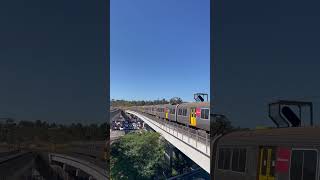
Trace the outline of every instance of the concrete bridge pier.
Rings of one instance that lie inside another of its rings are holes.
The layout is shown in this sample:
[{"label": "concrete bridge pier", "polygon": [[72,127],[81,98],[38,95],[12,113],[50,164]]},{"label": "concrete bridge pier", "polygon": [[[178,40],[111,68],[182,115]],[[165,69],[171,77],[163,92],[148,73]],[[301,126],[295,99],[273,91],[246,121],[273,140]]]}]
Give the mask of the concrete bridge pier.
[{"label": "concrete bridge pier", "polygon": [[80,169],[76,169],[76,177],[79,177],[80,171]]}]

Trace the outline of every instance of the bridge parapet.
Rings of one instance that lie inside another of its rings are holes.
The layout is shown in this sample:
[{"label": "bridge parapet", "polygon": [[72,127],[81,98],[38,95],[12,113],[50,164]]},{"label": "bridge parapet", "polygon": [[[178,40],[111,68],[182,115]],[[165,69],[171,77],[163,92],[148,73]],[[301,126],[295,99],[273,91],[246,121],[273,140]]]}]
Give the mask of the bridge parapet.
[{"label": "bridge parapet", "polygon": [[101,169],[103,168],[98,167],[94,164],[91,163],[84,160],[62,154],[50,153],[49,155],[49,159],[50,165],[53,161],[57,162],[65,164],[63,165],[68,165],[76,168],[81,170],[86,173],[92,176],[94,179],[99,180],[104,180],[109,179],[106,169]]},{"label": "bridge parapet", "polygon": [[184,126],[178,124],[173,122],[170,122],[158,119],[152,119],[135,111],[127,110],[126,112],[134,115],[141,119],[153,129],[158,132],[168,141],[176,147],[201,167],[207,172],[210,173],[210,134],[203,133],[203,134],[199,133],[199,132]]}]

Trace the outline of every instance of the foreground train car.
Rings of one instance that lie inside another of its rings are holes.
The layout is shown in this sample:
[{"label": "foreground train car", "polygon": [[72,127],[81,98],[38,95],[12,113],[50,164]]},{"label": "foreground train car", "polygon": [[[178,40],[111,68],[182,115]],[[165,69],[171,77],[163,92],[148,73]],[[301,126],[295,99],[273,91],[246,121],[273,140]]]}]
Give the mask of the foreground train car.
[{"label": "foreground train car", "polygon": [[152,115],[161,119],[179,123],[189,127],[191,127],[209,132],[210,130],[210,120],[209,116],[210,112],[209,107],[210,106],[209,102],[195,102],[193,103],[185,103],[174,105],[170,104],[160,105],[138,106],[132,107],[131,109],[142,112],[146,114]]},{"label": "foreground train car", "polygon": [[319,180],[319,169],[320,133],[320,128],[305,128],[301,127],[299,128],[286,128],[243,131],[235,132],[222,136],[217,142],[215,150],[214,177],[215,180],[228,180],[232,179],[241,180]]},{"label": "foreground train car", "polygon": [[209,113],[210,115],[209,108],[210,104],[207,102],[199,102],[195,103],[184,103],[177,106],[177,116],[176,121],[181,124],[183,124],[200,129],[208,131],[210,131],[210,122]]}]

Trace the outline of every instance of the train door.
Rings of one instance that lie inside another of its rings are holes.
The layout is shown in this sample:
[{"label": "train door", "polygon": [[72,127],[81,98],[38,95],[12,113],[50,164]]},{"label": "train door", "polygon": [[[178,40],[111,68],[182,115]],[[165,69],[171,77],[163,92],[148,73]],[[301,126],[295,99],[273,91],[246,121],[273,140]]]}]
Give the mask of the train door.
[{"label": "train door", "polygon": [[169,109],[170,108],[165,108],[165,118],[168,119]]},{"label": "train door", "polygon": [[190,126],[192,126],[196,127],[196,108],[195,107],[191,107],[190,110]]},{"label": "train door", "polygon": [[259,161],[258,176],[257,180],[275,180],[275,171],[276,153],[276,148],[274,147],[260,147],[259,154]]}]

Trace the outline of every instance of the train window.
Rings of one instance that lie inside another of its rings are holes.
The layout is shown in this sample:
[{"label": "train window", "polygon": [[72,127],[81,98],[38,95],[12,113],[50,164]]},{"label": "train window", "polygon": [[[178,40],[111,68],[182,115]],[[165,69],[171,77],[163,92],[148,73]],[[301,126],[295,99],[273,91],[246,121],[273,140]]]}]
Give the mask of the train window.
[{"label": "train window", "polygon": [[220,148],[219,151],[218,164],[218,168],[221,169],[228,170],[230,169],[231,153],[231,149],[227,148]]},{"label": "train window", "polygon": [[315,180],[316,178],[317,155],[317,152],[313,150],[293,150],[292,152],[290,170],[290,180]]},{"label": "train window", "polygon": [[219,149],[218,163],[218,167],[219,169],[223,169],[223,165],[224,161],[223,156],[224,158],[224,149],[222,148]]},{"label": "train window", "polygon": [[238,171],[239,163],[239,149],[237,148],[235,149],[233,149],[232,160],[232,170],[234,171]]},{"label": "train window", "polygon": [[201,109],[201,118],[204,119],[209,119],[209,109]]},{"label": "train window", "polygon": [[243,172],[245,171],[246,159],[246,149],[233,148],[235,149],[233,149],[232,160],[232,170],[235,171],[239,172]]},{"label": "train window", "polygon": [[170,109],[170,113],[173,114],[175,114],[175,109]]},{"label": "train window", "polygon": [[187,109],[183,109],[183,116],[187,116]]},{"label": "train window", "polygon": [[317,152],[315,151],[307,151],[309,152],[304,152],[304,160],[303,175],[303,179],[306,180],[311,180],[316,179],[316,175],[317,159]]},{"label": "train window", "polygon": [[302,177],[302,168],[303,156],[303,152],[301,151],[294,151],[293,150],[291,159],[290,176],[290,180],[300,180]]},{"label": "train window", "polygon": [[240,172],[244,172],[245,171],[246,161],[246,149],[240,149],[239,164],[239,170]]},{"label": "train window", "polygon": [[225,154],[224,159],[224,166],[223,167],[225,168],[222,168],[227,170],[230,169],[230,165],[231,155],[231,149],[227,148],[225,150],[224,156]]}]

